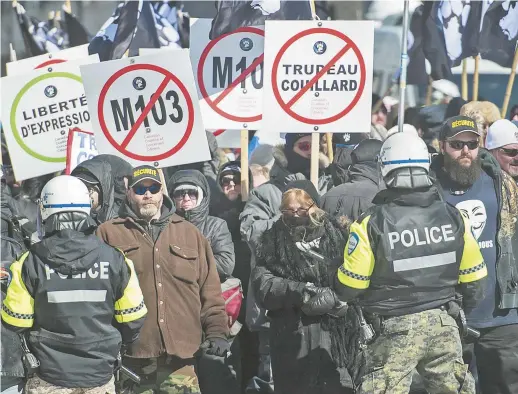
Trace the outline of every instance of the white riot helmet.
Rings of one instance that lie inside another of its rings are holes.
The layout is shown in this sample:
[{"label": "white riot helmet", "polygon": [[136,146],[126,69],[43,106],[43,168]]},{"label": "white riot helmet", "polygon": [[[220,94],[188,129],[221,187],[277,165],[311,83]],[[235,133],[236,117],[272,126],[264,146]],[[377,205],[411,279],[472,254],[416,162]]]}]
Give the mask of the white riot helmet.
[{"label": "white riot helmet", "polygon": [[386,139],[381,148],[379,159],[381,174],[384,179],[394,170],[405,168],[420,168],[425,170],[428,175],[430,164],[430,156],[425,143],[416,133],[398,132]]},{"label": "white riot helmet", "polygon": [[40,201],[40,213],[42,222],[44,222],[52,215],[64,212],[82,212],[90,216],[91,206],[91,201],[88,190],[82,181],[75,177],[67,175],[63,175],[51,179],[42,189]]}]

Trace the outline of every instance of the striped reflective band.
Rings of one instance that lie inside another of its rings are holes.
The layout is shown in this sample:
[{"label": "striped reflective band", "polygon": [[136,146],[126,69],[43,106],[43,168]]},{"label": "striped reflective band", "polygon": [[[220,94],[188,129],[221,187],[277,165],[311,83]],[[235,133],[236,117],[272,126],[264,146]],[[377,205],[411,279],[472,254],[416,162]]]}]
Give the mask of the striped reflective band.
[{"label": "striped reflective band", "polygon": [[45,204],[44,203],[43,208],[70,208],[74,207],[81,208],[89,208],[92,206],[89,204],[77,204],[71,203],[69,204]]},{"label": "striped reflective band", "polygon": [[106,298],[107,290],[73,290],[71,291],[54,291],[48,292],[48,303],[61,303],[84,302],[105,302]]},{"label": "striped reflective band", "polygon": [[386,161],[382,161],[382,164],[385,165],[403,164],[420,163],[429,163],[429,159],[409,159],[405,160],[398,160]]},{"label": "striped reflective band", "polygon": [[419,269],[439,266],[451,264],[456,262],[456,252],[447,252],[449,253],[444,253],[426,256],[411,258],[406,259],[394,260],[394,271],[398,272]]}]

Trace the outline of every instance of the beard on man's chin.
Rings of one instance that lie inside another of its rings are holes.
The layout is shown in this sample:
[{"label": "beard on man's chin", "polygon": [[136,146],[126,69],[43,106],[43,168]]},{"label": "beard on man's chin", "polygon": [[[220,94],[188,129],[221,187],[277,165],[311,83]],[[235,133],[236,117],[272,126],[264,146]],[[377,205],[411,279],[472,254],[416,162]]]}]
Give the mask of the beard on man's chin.
[{"label": "beard on man's chin", "polygon": [[469,167],[461,166],[460,161],[464,156],[457,159],[453,159],[448,155],[444,155],[444,167],[449,176],[453,181],[462,186],[469,186],[473,185],[480,176],[482,170],[481,167],[481,161],[480,156],[478,156],[472,160]]},{"label": "beard on man's chin", "polygon": [[149,201],[144,204],[140,205],[137,204],[136,208],[140,218],[145,219],[149,219],[156,215],[158,211],[160,206],[160,202],[149,202]]}]

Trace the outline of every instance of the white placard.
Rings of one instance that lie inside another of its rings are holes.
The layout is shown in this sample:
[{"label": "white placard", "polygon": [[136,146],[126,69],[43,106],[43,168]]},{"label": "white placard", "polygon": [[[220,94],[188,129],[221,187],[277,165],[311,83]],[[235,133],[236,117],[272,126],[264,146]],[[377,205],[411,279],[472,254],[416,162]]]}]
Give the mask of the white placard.
[{"label": "white placard", "polygon": [[374,34],[374,25],[372,21],[267,21],[265,32],[265,63],[264,112],[262,130],[267,131],[278,132],[280,126],[283,132],[294,133],[324,132],[337,133],[349,132],[368,133],[370,128],[371,114]]},{"label": "white placard", "polygon": [[209,129],[255,129],[259,128],[262,116],[263,102],[262,90],[263,82],[264,27],[258,26],[240,28],[211,41],[209,37],[212,19],[191,19],[190,53],[194,76],[196,80],[200,105],[205,126]]},{"label": "white placard", "polygon": [[112,154],[123,157],[135,166],[145,164],[163,167],[210,160],[210,154],[198,103],[188,51],[183,49],[173,51],[165,51],[148,55],[104,62],[100,64],[81,67],[81,72],[85,82],[85,88],[92,116],[92,121],[99,153]]},{"label": "white placard", "polygon": [[91,132],[87,132],[77,129],[73,129],[69,131],[67,146],[67,157],[65,174],[69,175],[79,164],[98,155],[94,134]]},{"label": "white placard", "polygon": [[57,64],[72,60],[75,60],[88,57],[89,55],[88,48],[88,44],[83,45],[67,49],[61,50],[57,52],[49,53],[24,59],[12,62],[8,62],[6,65],[6,71],[8,76],[18,75],[33,71],[34,70],[40,68],[47,68]]},{"label": "white placard", "polygon": [[79,67],[84,64],[99,63],[98,55],[93,55],[85,58],[52,65],[52,73],[46,69],[36,70],[20,75],[4,77],[1,82],[2,114],[4,132],[15,176],[18,181],[63,170],[66,163],[67,138],[70,129],[77,128],[87,131],[92,131],[91,120]]},{"label": "white placard", "polygon": [[241,132],[240,130],[231,130],[219,129],[217,130],[210,130],[216,138],[219,148],[240,148],[240,144]]}]

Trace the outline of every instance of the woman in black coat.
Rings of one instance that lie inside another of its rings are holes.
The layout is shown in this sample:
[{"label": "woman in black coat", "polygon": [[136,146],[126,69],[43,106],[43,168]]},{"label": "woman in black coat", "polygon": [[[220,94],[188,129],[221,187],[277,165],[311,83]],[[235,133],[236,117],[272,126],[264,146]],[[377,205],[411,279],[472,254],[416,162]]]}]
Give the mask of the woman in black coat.
[{"label": "woman in black coat", "polygon": [[[339,224],[318,207],[319,195],[312,183],[305,180],[290,183],[283,195],[281,206],[282,216],[263,234],[261,245],[257,252],[257,264],[252,273],[252,286],[259,303],[268,310],[270,321],[270,340],[272,367],[276,394],[339,394],[352,393],[352,383],[345,367],[347,360],[345,337],[347,326],[345,316],[347,306],[339,301],[332,289],[332,279],[342,261],[348,233],[347,226]],[[312,252],[322,255],[324,259],[315,256]]]}]

